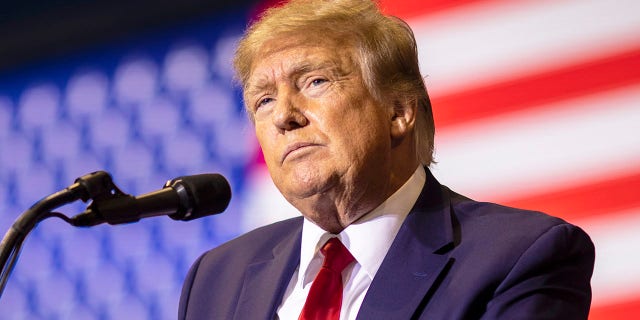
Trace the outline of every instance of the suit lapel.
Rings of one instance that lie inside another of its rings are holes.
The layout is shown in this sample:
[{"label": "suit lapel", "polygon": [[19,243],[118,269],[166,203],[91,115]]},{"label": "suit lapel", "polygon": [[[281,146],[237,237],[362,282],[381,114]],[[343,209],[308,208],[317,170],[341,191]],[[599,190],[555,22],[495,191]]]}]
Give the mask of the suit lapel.
[{"label": "suit lapel", "polygon": [[427,181],[416,204],[404,222],[399,231],[372,283],[365,297],[359,312],[357,319],[410,319],[414,314],[428,299],[437,286],[438,279],[445,274],[452,261],[442,253],[448,251],[453,246],[453,229],[450,211],[450,203],[448,192],[442,188],[427,169]]},{"label": "suit lapel", "polygon": [[239,297],[234,319],[274,319],[277,307],[280,305],[282,297],[291,277],[299,263],[300,256],[301,230],[302,222],[299,223],[300,227],[273,249],[272,254],[264,259],[249,265],[246,270],[242,289]]}]

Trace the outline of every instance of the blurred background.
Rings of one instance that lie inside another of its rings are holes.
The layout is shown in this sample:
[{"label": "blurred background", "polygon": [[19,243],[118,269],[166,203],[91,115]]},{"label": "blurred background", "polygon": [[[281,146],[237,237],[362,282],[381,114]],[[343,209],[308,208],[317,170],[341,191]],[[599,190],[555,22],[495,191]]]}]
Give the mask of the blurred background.
[{"label": "blurred background", "polygon": [[[123,192],[136,195],[160,189],[165,181],[181,175],[218,172],[230,180],[234,197],[225,213],[185,223],[158,216],[128,225],[75,228],[58,219],[43,220],[25,241],[23,251],[0,302],[0,319],[175,319],[182,281],[191,263],[206,250],[258,226],[298,214],[276,191],[267,174],[252,128],[243,113],[240,91],[232,81],[231,59],[236,42],[249,20],[270,3],[257,1],[151,0],[27,0],[0,4],[0,232],[5,233],[17,217],[39,199],[71,185],[77,177],[96,170],[107,170]],[[422,70],[432,99],[436,122],[436,158],[439,163],[431,169],[442,183],[471,198],[548,212],[583,227],[592,237],[597,250],[591,319],[629,319],[640,314],[640,36],[640,1],[562,0],[436,0],[432,1],[382,0],[384,11],[406,19],[417,35]],[[69,216],[83,211],[88,204],[80,202],[59,209]]]}]

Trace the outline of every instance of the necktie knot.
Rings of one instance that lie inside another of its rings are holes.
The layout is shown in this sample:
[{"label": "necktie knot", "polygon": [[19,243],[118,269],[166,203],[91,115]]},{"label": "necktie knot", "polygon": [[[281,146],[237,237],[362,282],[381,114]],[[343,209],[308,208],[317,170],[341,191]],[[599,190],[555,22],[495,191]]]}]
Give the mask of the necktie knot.
[{"label": "necktie knot", "polygon": [[351,254],[338,238],[331,238],[326,242],[320,250],[325,257],[323,263],[322,267],[324,267],[340,273],[352,262],[355,260]]}]

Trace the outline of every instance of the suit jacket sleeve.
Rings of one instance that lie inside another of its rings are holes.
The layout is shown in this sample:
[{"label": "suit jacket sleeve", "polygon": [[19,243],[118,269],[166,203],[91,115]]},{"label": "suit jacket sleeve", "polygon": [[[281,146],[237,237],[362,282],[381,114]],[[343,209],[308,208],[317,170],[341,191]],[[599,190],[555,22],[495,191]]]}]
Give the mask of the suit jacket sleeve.
[{"label": "suit jacket sleeve", "polygon": [[187,319],[186,318],[187,307],[189,303],[190,294],[194,281],[196,272],[204,256],[203,254],[194,262],[187,275],[183,284],[179,305],[178,312],[178,319],[181,320]]},{"label": "suit jacket sleeve", "polygon": [[591,300],[590,280],[594,261],[594,247],[588,236],[579,228],[569,224],[561,224],[552,227],[536,239],[520,256],[508,274],[495,291],[493,298],[488,304],[483,319],[587,319]]}]

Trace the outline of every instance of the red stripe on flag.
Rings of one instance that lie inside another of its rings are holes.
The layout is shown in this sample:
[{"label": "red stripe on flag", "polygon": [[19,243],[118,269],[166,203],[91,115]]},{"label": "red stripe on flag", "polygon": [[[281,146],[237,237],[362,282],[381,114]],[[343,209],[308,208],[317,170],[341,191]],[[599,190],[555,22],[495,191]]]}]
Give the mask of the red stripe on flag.
[{"label": "red stripe on flag", "polygon": [[488,85],[444,96],[432,95],[435,121],[437,128],[458,124],[535,107],[540,107],[548,103],[617,88],[640,82],[640,47],[630,51],[601,59],[512,80]]},{"label": "red stripe on flag", "polygon": [[597,306],[592,308],[590,314],[588,318],[590,320],[620,320],[637,319],[638,315],[640,315],[640,296],[636,299],[627,301],[619,303],[608,305]]},{"label": "red stripe on flag", "polygon": [[638,171],[629,175],[594,182],[589,184],[567,189],[551,191],[546,193],[513,200],[500,201],[510,206],[529,209],[543,211],[553,215],[558,216],[570,221],[574,221],[578,219],[601,214],[616,212],[627,209],[640,207],[640,169]]}]

